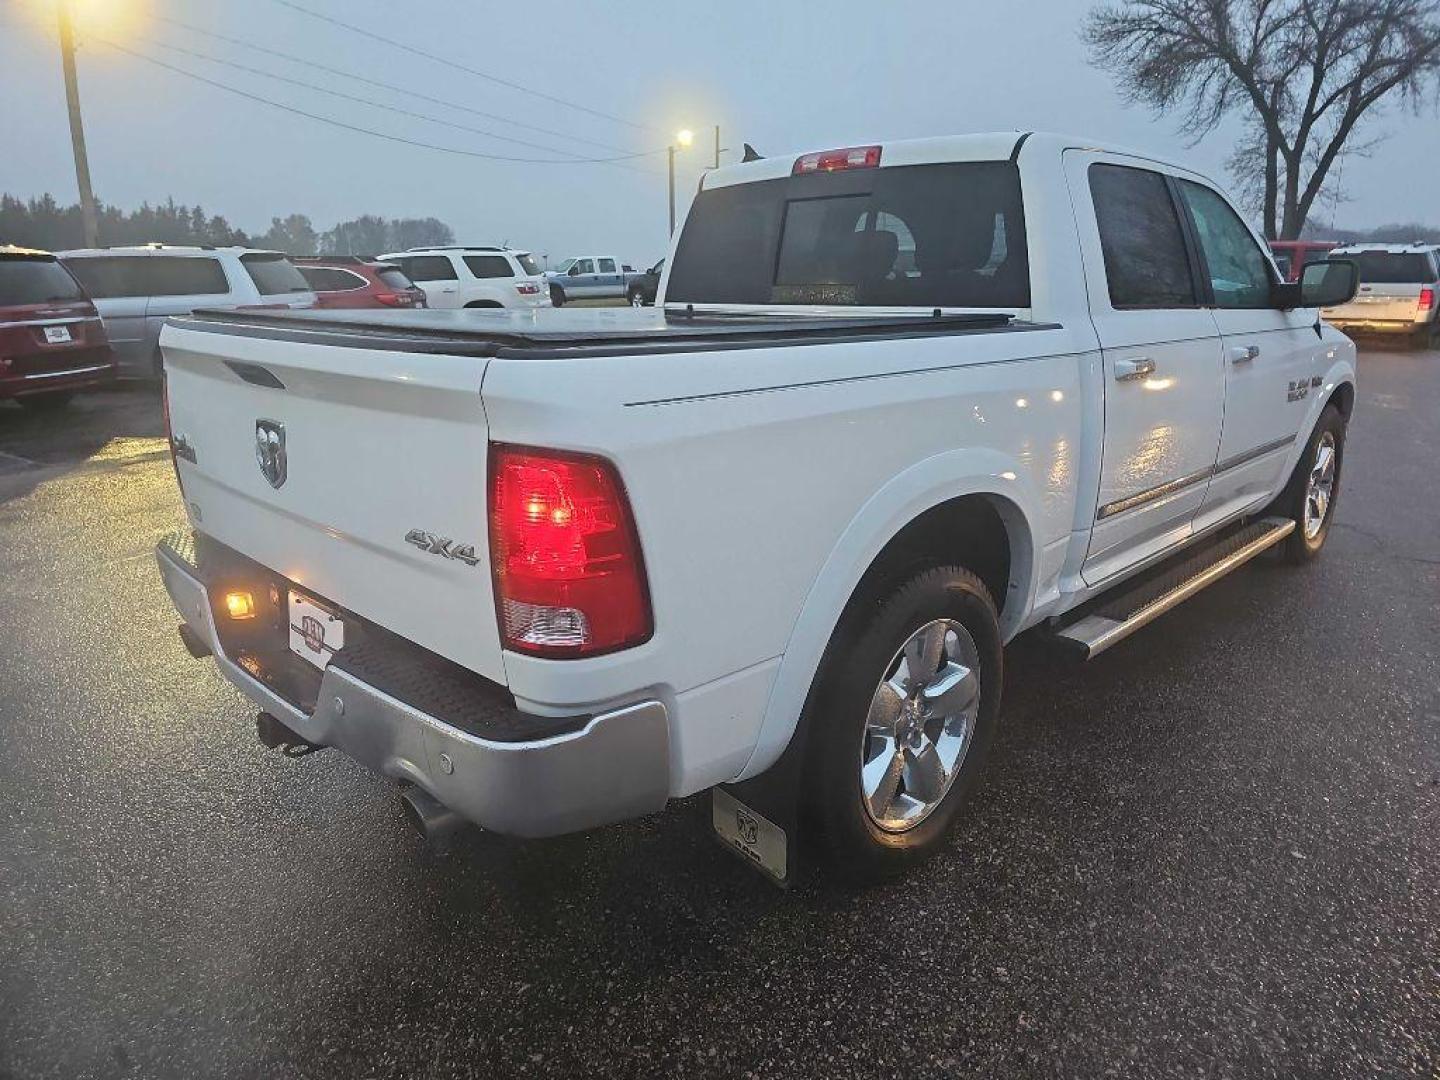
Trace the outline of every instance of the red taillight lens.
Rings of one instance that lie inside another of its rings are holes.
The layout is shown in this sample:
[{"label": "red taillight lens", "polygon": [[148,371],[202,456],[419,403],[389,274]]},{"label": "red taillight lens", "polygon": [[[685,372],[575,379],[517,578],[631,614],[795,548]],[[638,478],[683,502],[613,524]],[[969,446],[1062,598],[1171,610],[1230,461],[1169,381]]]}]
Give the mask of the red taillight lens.
[{"label": "red taillight lens", "polygon": [[385,306],[410,306],[412,302],[409,295],[392,292],[376,292],[372,294],[374,300]]},{"label": "red taillight lens", "polygon": [[801,175],[811,173],[836,171],[850,169],[878,167],[881,156],[881,145],[844,148],[804,155],[796,160],[792,169],[792,175]]},{"label": "red taillight lens", "polygon": [[523,295],[534,295],[540,293],[540,288],[536,283],[523,282],[516,285],[517,291]]},{"label": "red taillight lens", "polygon": [[1433,287],[1426,286],[1421,289],[1418,301],[1418,311],[1427,311],[1433,309],[1435,302],[1435,291]]},{"label": "red taillight lens", "polygon": [[492,443],[490,454],[490,542],[497,611],[503,647],[519,652],[556,657],[588,656],[638,645],[650,637],[653,623],[639,542],[626,493],[614,466],[604,458]]}]

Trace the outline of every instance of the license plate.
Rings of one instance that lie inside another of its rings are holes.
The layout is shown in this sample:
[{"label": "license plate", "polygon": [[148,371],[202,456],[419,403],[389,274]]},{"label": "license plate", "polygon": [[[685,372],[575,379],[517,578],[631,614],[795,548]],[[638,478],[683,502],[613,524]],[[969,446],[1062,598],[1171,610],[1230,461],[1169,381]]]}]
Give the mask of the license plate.
[{"label": "license plate", "polygon": [[712,825],[719,837],[746,859],[778,881],[785,882],[787,873],[787,839],[785,831],[720,788],[712,788]]},{"label": "license plate", "polygon": [[69,328],[65,326],[48,326],[44,328],[45,341],[52,344],[67,343],[72,341],[72,336]]},{"label": "license plate", "polygon": [[333,657],[344,645],[344,623],[340,618],[319,604],[292,591],[289,595],[289,648],[295,653],[322,670],[326,668]]}]

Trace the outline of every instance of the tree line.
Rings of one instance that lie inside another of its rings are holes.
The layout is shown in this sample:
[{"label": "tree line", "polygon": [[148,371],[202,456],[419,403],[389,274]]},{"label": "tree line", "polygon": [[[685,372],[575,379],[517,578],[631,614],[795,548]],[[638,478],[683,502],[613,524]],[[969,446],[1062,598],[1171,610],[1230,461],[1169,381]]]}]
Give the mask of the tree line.
[{"label": "tree line", "polygon": [[[208,215],[202,207],[179,204],[172,199],[152,206],[148,201],[132,212],[105,203],[98,206],[99,241],[109,247],[157,242],[176,245],[245,246],[279,250],[293,255],[324,254],[370,255],[413,247],[454,243],[451,227],[436,218],[386,218],[369,214],[338,223],[328,230],[317,230],[308,215],[296,214],[273,218],[267,231],[253,234],[232,225],[222,214]],[[7,194],[0,195],[0,243],[50,250],[65,250],[84,246],[82,218],[79,204],[62,205],[48,193],[36,198],[24,199]]]}]

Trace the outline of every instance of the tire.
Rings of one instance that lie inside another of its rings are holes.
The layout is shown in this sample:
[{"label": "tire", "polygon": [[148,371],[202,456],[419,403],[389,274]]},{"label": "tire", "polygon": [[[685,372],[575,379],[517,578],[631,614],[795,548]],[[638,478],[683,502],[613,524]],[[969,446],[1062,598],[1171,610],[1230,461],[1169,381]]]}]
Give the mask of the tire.
[{"label": "tire", "polygon": [[[1346,420],[1335,405],[1326,405],[1309,439],[1289,483],[1275,510],[1296,522],[1296,528],[1286,540],[1283,549],[1284,558],[1293,565],[1312,561],[1319,553],[1329,533],[1340,494],[1346,427]],[[1323,482],[1328,471],[1328,488]]]},{"label": "tire", "polygon": [[[988,590],[974,573],[955,565],[919,571],[889,591],[877,604],[865,605],[844,620],[828,647],[820,678],[807,706],[807,815],[821,839],[821,856],[833,874],[858,883],[889,878],[943,847],[982,771],[996,730],[1003,676],[1003,652],[996,610]],[[912,657],[927,653],[936,673],[918,680],[908,676]],[[955,714],[926,713],[914,703],[928,699],[955,707]]]},{"label": "tire", "polygon": [[549,290],[553,307],[562,307],[566,302],[566,297],[563,289],[558,286],[552,285]]},{"label": "tire", "polygon": [[47,412],[61,410],[69,405],[74,395],[72,391],[56,391],[47,393],[24,396],[17,399],[18,403],[28,409],[39,412]]}]

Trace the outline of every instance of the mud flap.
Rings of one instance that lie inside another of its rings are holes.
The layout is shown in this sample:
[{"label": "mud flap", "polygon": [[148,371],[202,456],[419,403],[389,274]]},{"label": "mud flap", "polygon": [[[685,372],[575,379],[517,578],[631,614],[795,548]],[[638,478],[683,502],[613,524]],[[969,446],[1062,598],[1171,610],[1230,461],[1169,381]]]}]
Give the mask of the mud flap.
[{"label": "mud flap", "polygon": [[797,879],[801,865],[802,840],[801,815],[803,790],[804,732],[798,729],[785,752],[769,770],[746,781],[712,788],[711,825],[717,840],[726,848],[781,888],[789,889]]}]

